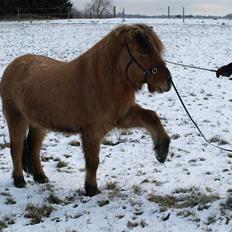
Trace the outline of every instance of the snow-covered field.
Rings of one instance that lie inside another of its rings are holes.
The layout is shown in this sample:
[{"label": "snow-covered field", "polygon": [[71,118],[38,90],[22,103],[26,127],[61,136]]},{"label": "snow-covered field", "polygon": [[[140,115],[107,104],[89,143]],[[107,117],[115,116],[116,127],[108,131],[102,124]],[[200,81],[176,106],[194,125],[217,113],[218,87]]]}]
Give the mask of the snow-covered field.
[{"label": "snow-covered field", "polygon": [[[24,190],[13,187],[11,176],[12,166],[9,148],[9,138],[1,109],[0,117],[0,230],[9,231],[50,231],[107,232],[148,231],[152,232],[213,231],[232,231],[232,153],[224,152],[206,144],[188,118],[182,108],[173,89],[168,93],[150,95],[145,87],[137,95],[137,101],[146,108],[155,110],[160,116],[164,125],[172,139],[168,161],[164,164],[159,164],[153,153],[151,140],[146,131],[136,129],[128,131],[114,131],[107,136],[101,147],[100,164],[98,171],[98,185],[102,193],[91,198],[84,195],[83,184],[85,175],[83,154],[79,135],[69,136],[50,132],[43,143],[42,158],[45,171],[50,180],[49,184],[37,185],[30,176],[26,176],[27,186]],[[0,77],[7,65],[16,57],[26,53],[44,54],[62,60],[71,60],[89,48],[121,22],[118,18],[114,20],[86,20],[30,22],[0,22]],[[232,21],[220,20],[188,20],[183,24],[180,19],[164,20],[131,20],[126,22],[143,22],[151,24],[166,46],[165,59],[172,61],[214,69],[232,61]],[[188,108],[204,133],[215,144],[232,149],[232,82],[227,78],[217,79],[214,73],[168,65],[172,73],[174,81]]]}]

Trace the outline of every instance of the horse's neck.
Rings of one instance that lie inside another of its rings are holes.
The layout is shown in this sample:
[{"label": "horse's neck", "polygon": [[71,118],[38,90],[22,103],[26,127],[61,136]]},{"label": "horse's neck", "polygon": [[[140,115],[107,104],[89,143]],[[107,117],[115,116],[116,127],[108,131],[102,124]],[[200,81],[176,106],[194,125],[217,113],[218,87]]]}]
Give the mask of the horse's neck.
[{"label": "horse's neck", "polygon": [[100,41],[100,42],[96,44],[91,48],[72,61],[70,63],[76,66],[77,67],[82,66],[83,69],[95,69],[96,72],[99,72],[105,75],[107,75],[112,74],[118,62],[119,57],[120,53],[119,54],[120,49],[116,49],[112,50],[112,48],[106,45],[109,43],[104,44],[104,41]]}]

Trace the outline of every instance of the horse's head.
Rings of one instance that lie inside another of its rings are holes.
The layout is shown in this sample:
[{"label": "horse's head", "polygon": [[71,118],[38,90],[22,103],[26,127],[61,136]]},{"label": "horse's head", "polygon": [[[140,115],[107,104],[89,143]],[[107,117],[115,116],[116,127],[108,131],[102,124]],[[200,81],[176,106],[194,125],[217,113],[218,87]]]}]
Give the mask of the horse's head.
[{"label": "horse's head", "polygon": [[171,75],[162,58],[162,54],[164,47],[162,43],[151,27],[143,24],[137,24],[133,25],[124,25],[123,32],[125,33],[120,33],[121,39],[121,44],[124,48],[122,53],[123,55],[121,65],[125,73],[127,78],[130,83],[136,90],[141,88],[143,83],[147,83],[150,92],[156,92],[161,93],[170,90],[171,86]]}]

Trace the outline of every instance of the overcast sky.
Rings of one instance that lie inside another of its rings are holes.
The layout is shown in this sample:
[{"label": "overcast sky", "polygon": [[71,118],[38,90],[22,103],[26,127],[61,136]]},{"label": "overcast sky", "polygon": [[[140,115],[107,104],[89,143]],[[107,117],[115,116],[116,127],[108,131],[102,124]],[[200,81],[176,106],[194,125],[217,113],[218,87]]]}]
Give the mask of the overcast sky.
[{"label": "overcast sky", "polygon": [[[175,0],[113,0],[114,4],[117,8],[117,12],[122,10],[122,8],[126,8],[126,13],[137,14],[137,13],[141,14],[152,15],[167,14],[167,7],[170,6],[171,14],[181,14],[183,5],[185,9],[186,14],[192,14],[215,15],[222,15],[222,16],[227,14],[232,13],[232,0]],[[75,7],[76,5],[79,9],[83,9],[84,7],[90,0],[72,0]]]}]

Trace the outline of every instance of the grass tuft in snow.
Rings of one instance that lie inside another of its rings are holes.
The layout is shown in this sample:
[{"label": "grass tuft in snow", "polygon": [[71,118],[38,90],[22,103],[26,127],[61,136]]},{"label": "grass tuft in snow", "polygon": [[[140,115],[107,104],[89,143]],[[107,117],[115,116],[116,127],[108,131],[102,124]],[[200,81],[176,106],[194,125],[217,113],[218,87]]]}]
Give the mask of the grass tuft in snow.
[{"label": "grass tuft in snow", "polygon": [[60,160],[57,164],[57,168],[63,168],[68,166],[68,163],[64,161],[62,161]]},{"label": "grass tuft in snow", "polygon": [[74,146],[78,147],[82,144],[78,141],[74,140],[69,143],[70,146]]},{"label": "grass tuft in snow", "polygon": [[6,198],[5,204],[8,205],[12,205],[16,204],[16,201],[11,197],[7,197],[9,198]]},{"label": "grass tuft in snow", "polygon": [[11,147],[10,146],[10,143],[0,143],[0,150],[7,148]]},{"label": "grass tuft in snow", "polygon": [[11,215],[9,216],[4,216],[0,221],[0,231],[4,230],[5,229],[10,225],[11,225],[15,224],[15,218]]},{"label": "grass tuft in snow", "polygon": [[120,190],[119,185],[118,187],[117,182],[115,182],[109,181],[106,186],[107,190],[110,190],[109,194],[109,198],[110,196],[111,198],[117,196],[119,194]]},{"label": "grass tuft in snow", "polygon": [[142,189],[140,185],[133,185],[133,190],[134,194],[139,195],[141,195]]},{"label": "grass tuft in snow", "polygon": [[232,212],[232,195],[230,194],[227,199],[226,201],[221,203],[220,206],[221,215],[226,216],[226,217],[228,221],[232,220],[232,214],[230,214],[227,212]]},{"label": "grass tuft in snow", "polygon": [[49,199],[47,199],[50,204],[61,204],[63,201],[57,196],[53,193],[51,193],[48,198]]},{"label": "grass tuft in snow", "polygon": [[218,137],[219,136],[216,136],[212,137],[209,141],[212,143],[218,143],[220,145],[225,145],[229,144],[229,142],[225,140]]},{"label": "grass tuft in snow", "polygon": [[108,200],[101,200],[96,203],[101,207],[105,206],[106,205],[110,204],[110,201]]},{"label": "grass tuft in snow", "polygon": [[41,207],[33,205],[34,204],[28,204],[25,209],[26,213],[25,213],[24,217],[27,218],[31,219],[30,224],[32,225],[37,224],[41,222],[42,222],[44,217],[49,217],[52,212],[55,209],[51,206],[47,205],[46,204],[41,206]]},{"label": "grass tuft in snow", "polygon": [[148,200],[157,204],[164,210],[170,208],[182,209],[185,208],[192,208],[198,205],[197,210],[201,210],[209,208],[208,204],[215,201],[219,199],[219,195],[211,194],[207,195],[198,191],[192,191],[192,192],[188,189],[179,189],[174,193],[181,193],[183,194],[173,195],[162,195],[150,194]]}]

